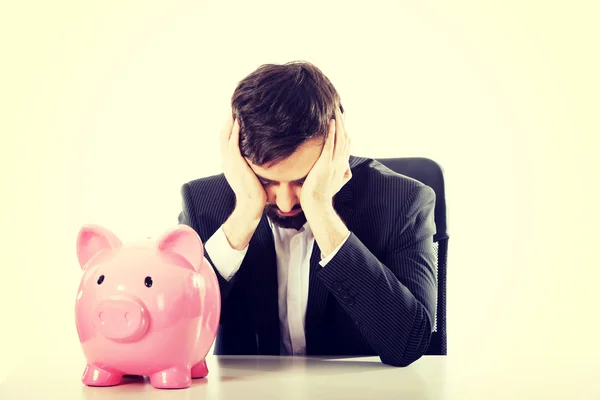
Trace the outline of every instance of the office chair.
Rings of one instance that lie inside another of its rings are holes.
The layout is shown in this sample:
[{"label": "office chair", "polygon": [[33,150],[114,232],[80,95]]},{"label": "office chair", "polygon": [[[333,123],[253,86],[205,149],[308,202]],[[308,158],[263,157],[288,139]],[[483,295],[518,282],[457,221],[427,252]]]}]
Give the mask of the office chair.
[{"label": "office chair", "polygon": [[445,191],[443,171],[440,165],[430,159],[418,157],[410,158],[383,158],[375,160],[395,172],[417,180],[433,189],[436,195],[436,203],[434,209],[434,216],[436,227],[436,232],[433,239],[438,258],[437,267],[438,298],[436,319],[430,344],[425,355],[447,355],[446,310],[446,281],[448,240]]}]

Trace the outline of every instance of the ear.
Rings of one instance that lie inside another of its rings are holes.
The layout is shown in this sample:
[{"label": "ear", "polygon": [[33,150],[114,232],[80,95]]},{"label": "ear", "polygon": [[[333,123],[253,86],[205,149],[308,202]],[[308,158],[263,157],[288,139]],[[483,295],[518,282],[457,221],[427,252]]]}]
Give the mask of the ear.
[{"label": "ear", "polygon": [[182,257],[191,264],[195,271],[199,271],[204,263],[204,248],[200,238],[196,231],[187,225],[183,224],[179,224],[179,225],[163,234],[157,241],[157,246],[160,251],[168,251],[176,254]]},{"label": "ear", "polygon": [[80,230],[77,237],[76,248],[78,260],[82,270],[85,270],[90,259],[103,250],[113,249],[121,247],[122,243],[118,237],[114,233],[107,229],[98,225],[88,224],[90,225],[84,225]]}]

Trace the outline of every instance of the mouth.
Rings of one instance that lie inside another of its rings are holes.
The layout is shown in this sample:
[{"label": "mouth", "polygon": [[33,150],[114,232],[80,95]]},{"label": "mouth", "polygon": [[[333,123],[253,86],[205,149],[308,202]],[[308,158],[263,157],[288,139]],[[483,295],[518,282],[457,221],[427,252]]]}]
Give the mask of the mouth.
[{"label": "mouth", "polygon": [[300,207],[289,212],[283,212],[278,209],[276,211],[277,214],[283,217],[288,217],[297,215],[302,211]]}]

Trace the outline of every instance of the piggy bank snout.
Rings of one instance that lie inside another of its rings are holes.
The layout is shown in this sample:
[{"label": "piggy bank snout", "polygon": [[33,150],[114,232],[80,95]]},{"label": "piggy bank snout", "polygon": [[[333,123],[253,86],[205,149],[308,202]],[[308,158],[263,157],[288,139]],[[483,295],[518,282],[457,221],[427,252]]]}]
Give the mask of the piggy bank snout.
[{"label": "piggy bank snout", "polygon": [[148,311],[142,302],[132,297],[124,296],[113,296],[101,300],[96,304],[92,311],[92,317],[94,328],[102,335],[109,339],[117,341],[134,341],[139,339],[146,333],[149,323],[149,316]]}]

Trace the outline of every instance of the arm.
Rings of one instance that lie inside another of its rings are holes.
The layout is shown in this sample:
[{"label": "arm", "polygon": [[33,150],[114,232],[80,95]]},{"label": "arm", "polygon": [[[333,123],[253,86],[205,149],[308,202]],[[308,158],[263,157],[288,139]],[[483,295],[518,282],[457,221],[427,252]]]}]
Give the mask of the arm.
[{"label": "arm", "polygon": [[415,189],[401,212],[391,234],[385,258],[381,262],[351,233],[339,249],[319,272],[319,276],[341,305],[356,323],[362,334],[384,363],[396,366],[407,366],[422,356],[429,344],[436,309],[437,287],[435,276],[436,257],[433,242],[435,227],[433,216],[436,195],[430,187],[422,186]]},{"label": "arm", "polygon": [[[205,256],[215,271],[220,285],[222,300],[226,298],[236,280],[236,273],[240,267],[248,247],[250,240],[260,221],[266,201],[266,192],[258,179],[241,154],[239,147],[240,137],[240,124],[230,114],[220,136],[220,143],[225,182],[217,180],[213,182],[213,186],[202,191],[204,195],[200,196],[196,190],[195,201],[189,184],[184,184],[181,190],[183,201],[183,209],[179,216],[179,223],[188,225],[196,231],[202,239],[210,236],[204,247]],[[225,222],[215,231],[206,227],[209,223],[200,224],[194,212],[193,206],[194,202],[201,204],[212,204],[211,221],[221,221],[226,218]],[[235,199],[235,205],[233,211],[225,210],[219,205],[223,198],[214,196],[224,190],[231,191]]]},{"label": "arm", "polygon": [[[250,239],[258,223],[252,218],[248,218],[248,213],[237,206],[222,226],[220,226],[204,244],[204,255],[212,266],[217,276],[223,300],[227,297],[235,281],[236,274],[240,267],[247,252]],[[189,184],[184,184],[181,190],[183,202],[182,210],[179,215],[178,222],[189,226],[193,229],[202,237],[204,232],[193,210]]]},{"label": "arm", "polygon": [[233,248],[229,242],[225,230],[225,223],[216,231],[206,243],[205,246],[206,252],[211,255],[211,263],[218,273],[227,281],[231,281],[239,269],[248,250],[248,246],[240,250]]},{"label": "arm", "polygon": [[226,281],[230,282],[235,276],[241,265],[249,247],[249,243],[257,226],[260,221],[260,217],[248,217],[252,214],[247,210],[237,206],[226,221],[211,237],[207,242],[205,246],[207,254],[211,254],[211,264]]},{"label": "arm", "polygon": [[[189,194],[190,190],[188,184],[184,184],[181,191],[182,191],[183,203],[182,210],[178,217],[179,224],[188,225],[197,232],[202,240],[202,235],[193,210]],[[207,251],[206,245],[204,245],[204,255],[214,270],[218,280],[221,294],[222,301],[224,302],[230,290],[232,282],[226,281],[215,267],[214,263]]]}]

